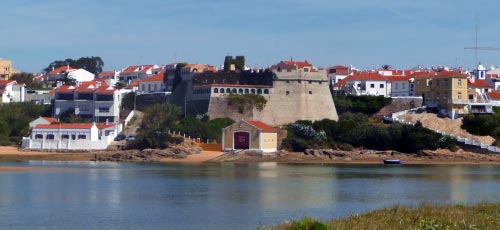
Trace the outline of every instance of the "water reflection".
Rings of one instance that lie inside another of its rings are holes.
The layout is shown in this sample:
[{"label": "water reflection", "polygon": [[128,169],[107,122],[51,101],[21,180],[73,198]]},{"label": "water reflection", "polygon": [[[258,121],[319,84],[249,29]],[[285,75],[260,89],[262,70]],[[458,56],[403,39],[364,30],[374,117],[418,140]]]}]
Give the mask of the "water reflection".
[{"label": "water reflection", "polygon": [[304,216],[312,216],[324,219],[349,215],[395,204],[444,203],[471,203],[486,200],[497,201],[500,197],[500,166],[404,166],[392,167],[380,166],[288,164],[269,163],[255,164],[185,165],[159,164],[120,164],[77,162],[19,162],[15,163],[1,163],[0,165],[35,167],[58,167],[66,170],[14,172],[0,172],[0,229],[36,229],[42,226],[53,229],[163,229],[167,226],[172,229],[254,229],[258,223],[270,224]]}]

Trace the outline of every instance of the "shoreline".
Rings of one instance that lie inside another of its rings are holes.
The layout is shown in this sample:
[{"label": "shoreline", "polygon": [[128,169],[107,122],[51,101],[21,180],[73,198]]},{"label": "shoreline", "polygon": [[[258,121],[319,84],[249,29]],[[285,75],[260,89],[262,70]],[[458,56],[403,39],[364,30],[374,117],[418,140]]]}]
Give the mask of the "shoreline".
[{"label": "shoreline", "polygon": [[[202,151],[197,154],[192,154],[180,159],[165,157],[150,163],[184,163],[189,164],[220,163],[259,163],[268,162],[290,164],[330,164],[347,165],[351,164],[366,165],[382,165],[384,159],[400,159],[404,165],[500,165],[500,154],[485,154],[468,152],[461,150],[454,152],[445,150],[425,151],[424,155],[399,153],[394,154],[390,151],[367,154],[367,153],[343,151],[345,155],[328,157],[308,155],[301,153],[288,152],[284,154],[280,153],[272,157],[267,157],[243,154],[235,157],[234,156],[226,155],[229,159],[224,159],[224,153],[219,151]],[[69,153],[49,152],[39,152],[21,151],[12,146],[0,146],[0,162],[5,162],[28,161],[32,160],[39,161],[94,161],[95,157],[99,158],[111,156],[121,151],[78,152]],[[147,161],[123,161],[126,162],[143,162],[147,163]],[[111,162],[109,161],[100,161],[103,162]]]}]

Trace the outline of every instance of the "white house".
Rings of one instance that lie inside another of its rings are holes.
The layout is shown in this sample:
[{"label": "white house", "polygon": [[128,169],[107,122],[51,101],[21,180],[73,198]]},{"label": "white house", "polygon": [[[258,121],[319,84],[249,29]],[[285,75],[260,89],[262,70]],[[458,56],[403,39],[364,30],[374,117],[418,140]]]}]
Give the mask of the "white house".
[{"label": "white house", "polygon": [[76,70],[70,70],[68,73],[68,77],[69,79],[73,79],[77,82],[83,82],[90,81],[94,80],[95,76],[94,74],[84,69],[78,69]]},{"label": "white house", "polygon": [[398,97],[413,96],[413,93],[410,86],[411,86],[411,77],[409,76],[387,76],[386,79],[388,83],[388,92],[390,92],[389,96],[394,97]]},{"label": "white house", "polygon": [[51,72],[47,73],[47,76],[45,77],[45,81],[49,81],[53,82],[63,78],[67,72],[74,70],[76,69],[68,65],[66,66],[62,66],[56,69],[53,68]]},{"label": "white house", "polygon": [[158,73],[160,74],[157,74],[139,81],[138,84],[138,89],[139,93],[143,94],[146,93],[161,92],[165,92],[166,88],[164,82],[164,74],[162,73]]},{"label": "white house", "polygon": [[24,102],[25,100],[25,84],[23,83],[17,83],[16,81],[12,80],[0,80],[0,102],[2,103],[19,102]]},{"label": "white house", "polygon": [[57,116],[61,113],[74,108],[74,114],[80,116],[92,118],[97,122],[115,122],[119,121],[121,96],[119,90],[116,89],[99,81],[93,81],[89,82],[84,82],[75,86],[63,85],[55,89],[54,112],[54,116]]},{"label": "white house", "polygon": [[387,82],[386,78],[378,73],[365,72],[362,73],[351,75],[343,79],[340,83],[345,82],[345,86],[350,89],[353,94],[360,95],[367,95],[380,96],[378,95],[386,96],[390,96],[390,90],[387,86]]},{"label": "white house", "polygon": [[29,102],[33,102],[40,105],[46,105],[51,104],[53,99],[54,99],[54,89],[50,90],[26,90],[25,99],[25,101]]},{"label": "white house", "polygon": [[134,81],[138,79],[143,79],[149,76],[154,75],[153,69],[157,69],[160,67],[157,65],[139,65],[135,66],[129,66],[123,69],[119,74],[118,79],[120,82],[129,83]]},{"label": "white house", "polygon": [[95,123],[83,123],[81,124],[36,124],[32,129],[31,137],[23,138],[21,147],[23,148],[37,150],[105,150],[114,139],[119,132],[121,132],[120,127],[122,126],[112,123],[97,124]]}]

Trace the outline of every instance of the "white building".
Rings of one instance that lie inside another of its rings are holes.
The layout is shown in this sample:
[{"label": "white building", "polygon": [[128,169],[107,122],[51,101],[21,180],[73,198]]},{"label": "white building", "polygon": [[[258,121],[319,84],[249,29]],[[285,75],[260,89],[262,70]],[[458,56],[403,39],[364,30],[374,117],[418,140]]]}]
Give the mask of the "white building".
[{"label": "white building", "polygon": [[396,97],[402,97],[413,96],[413,90],[411,87],[411,77],[409,76],[387,76],[386,79],[388,83],[388,91],[391,94],[387,96]]},{"label": "white building", "polygon": [[19,102],[24,102],[25,100],[25,84],[23,83],[17,83],[16,81],[12,80],[0,80],[0,102],[2,103]]},{"label": "white building", "polygon": [[35,150],[105,150],[121,130],[121,126],[113,123],[95,124],[97,123],[87,123],[83,124],[36,124],[32,129],[31,137],[23,138],[21,147],[23,148]]},{"label": "white building", "polygon": [[138,84],[138,90],[140,94],[150,93],[159,92],[165,92],[166,88],[164,82],[164,74],[162,73],[158,73],[160,74],[157,74],[139,81]]},{"label": "white building", "polygon": [[139,65],[135,66],[129,66],[125,68],[119,73],[118,80],[125,83],[130,83],[138,79],[143,79],[149,76],[155,75],[154,74],[153,69],[157,69],[160,67],[157,65]]},{"label": "white building", "polygon": [[78,69],[76,70],[72,70],[68,72],[68,77],[69,79],[73,79],[77,82],[83,82],[90,81],[94,80],[95,76],[94,74],[84,69]]},{"label": "white building", "polygon": [[90,82],[84,82],[76,86],[63,85],[55,89],[54,112],[55,117],[64,112],[70,109],[74,109],[74,114],[80,116],[92,118],[97,122],[115,122],[119,120],[121,99],[119,90],[116,89],[110,86],[97,81]]},{"label": "white building", "polygon": [[378,73],[373,73],[369,72],[367,73],[363,73],[351,75],[347,77],[340,81],[337,85],[344,83],[346,88],[353,94],[358,95],[386,96],[390,96],[390,89],[388,89],[387,82],[386,78]]},{"label": "white building", "polygon": [[30,102],[32,102],[41,105],[46,105],[51,104],[53,99],[54,99],[54,90],[26,90],[25,101]]}]

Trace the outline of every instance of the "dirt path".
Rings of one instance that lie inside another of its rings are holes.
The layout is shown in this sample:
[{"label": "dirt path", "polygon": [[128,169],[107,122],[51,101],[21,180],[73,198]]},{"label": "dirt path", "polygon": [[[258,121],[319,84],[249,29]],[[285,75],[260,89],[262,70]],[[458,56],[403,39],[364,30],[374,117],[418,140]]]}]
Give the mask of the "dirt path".
[{"label": "dirt path", "polygon": [[189,155],[185,158],[181,159],[165,158],[159,161],[161,162],[176,163],[202,163],[209,160],[219,156],[223,154],[223,152],[217,151],[204,151],[200,152],[202,153]]},{"label": "dirt path", "polygon": [[129,125],[127,125],[124,131],[125,136],[132,135],[136,135],[137,133],[137,131],[141,124],[143,119],[144,113],[140,111],[136,110],[135,113],[135,117],[136,117],[133,123]]},{"label": "dirt path", "polygon": [[473,135],[467,132],[460,127],[462,124],[462,118],[451,120],[453,119],[447,118],[439,118],[436,114],[428,113],[423,113],[419,114],[410,114],[401,116],[398,118],[413,123],[419,120],[423,126],[431,129],[436,130],[443,131],[450,134],[453,134],[460,137],[465,138],[471,139],[483,143],[488,144],[492,144],[495,140],[490,136],[479,136]]}]

